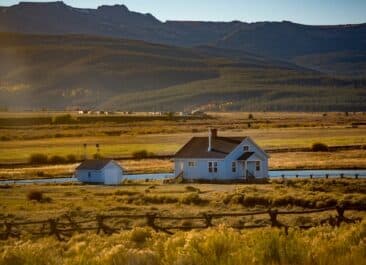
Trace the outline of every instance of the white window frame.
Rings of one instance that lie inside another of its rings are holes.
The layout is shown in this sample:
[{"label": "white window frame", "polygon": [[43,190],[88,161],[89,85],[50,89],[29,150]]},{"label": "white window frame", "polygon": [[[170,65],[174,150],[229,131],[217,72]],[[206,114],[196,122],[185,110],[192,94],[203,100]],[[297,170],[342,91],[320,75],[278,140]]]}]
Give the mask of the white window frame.
[{"label": "white window frame", "polygon": [[211,173],[217,173],[218,171],[218,162],[216,161],[209,161],[208,164],[208,172]]},{"label": "white window frame", "polygon": [[209,161],[208,164],[208,172],[211,173],[213,172],[213,162]]},{"label": "white window frame", "polygon": [[260,171],[261,169],[261,161],[255,161],[256,165],[255,163],[256,169],[256,171]]},{"label": "white window frame", "polygon": [[232,163],[231,167],[232,173],[236,173],[237,171],[237,165],[236,161],[232,161]]},{"label": "white window frame", "polygon": [[243,148],[243,149],[244,152],[248,152],[249,150],[249,146],[248,145],[244,145]]},{"label": "white window frame", "polygon": [[197,163],[196,161],[188,161],[188,167],[192,168],[196,167]]}]

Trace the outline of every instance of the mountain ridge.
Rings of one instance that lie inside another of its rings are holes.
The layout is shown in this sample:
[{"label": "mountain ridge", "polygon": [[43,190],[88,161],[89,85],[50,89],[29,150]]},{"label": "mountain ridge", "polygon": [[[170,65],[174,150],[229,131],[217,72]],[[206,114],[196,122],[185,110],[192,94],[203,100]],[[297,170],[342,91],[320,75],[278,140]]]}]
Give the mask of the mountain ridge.
[{"label": "mountain ridge", "polygon": [[286,62],[273,60],[253,54],[240,51],[205,46],[186,48],[151,43],[135,40],[126,40],[107,37],[79,35],[35,35],[16,33],[0,33],[0,107],[11,109],[77,109],[81,108],[132,111],[175,111],[190,110],[203,107],[213,110],[279,111],[366,111],[366,79],[336,78]]},{"label": "mountain ridge", "polygon": [[[67,5],[61,1],[55,2],[24,2],[8,7],[0,7],[0,31],[36,34],[81,34],[138,40],[154,43],[185,47],[192,47],[205,45],[254,53],[273,59],[283,60],[330,74],[354,76],[363,77],[366,73],[366,59],[356,67],[353,63],[343,59],[342,63],[337,62],[336,53],[342,58],[346,52],[352,61],[359,58],[355,52],[366,53],[366,23],[358,24],[332,25],[305,25],[288,21],[274,22],[258,22],[248,23],[235,20],[228,22],[194,21],[184,21],[170,20],[163,22],[149,13],[143,14],[138,12],[130,11],[126,5],[103,5],[96,8],[75,8]],[[322,60],[316,59],[315,54],[321,56]]]}]

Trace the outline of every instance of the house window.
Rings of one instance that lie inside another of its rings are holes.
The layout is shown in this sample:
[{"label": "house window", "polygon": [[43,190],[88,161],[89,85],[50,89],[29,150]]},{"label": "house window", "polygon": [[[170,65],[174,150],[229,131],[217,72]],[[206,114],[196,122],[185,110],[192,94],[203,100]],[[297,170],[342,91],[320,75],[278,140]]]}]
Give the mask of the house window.
[{"label": "house window", "polygon": [[189,161],[188,164],[189,167],[196,167],[196,161]]},{"label": "house window", "polygon": [[211,174],[212,172],[217,173],[218,171],[218,163],[216,162],[209,162],[208,165],[208,170]]},{"label": "house window", "polygon": [[236,162],[234,162],[236,161],[232,162],[232,172],[235,173],[236,171]]},{"label": "house window", "polygon": [[91,175],[91,172],[88,172],[88,176],[90,179]]},{"label": "house window", "polygon": [[245,152],[249,151],[249,146],[243,146],[243,151]]},{"label": "house window", "polygon": [[260,161],[256,161],[256,171],[260,171]]}]

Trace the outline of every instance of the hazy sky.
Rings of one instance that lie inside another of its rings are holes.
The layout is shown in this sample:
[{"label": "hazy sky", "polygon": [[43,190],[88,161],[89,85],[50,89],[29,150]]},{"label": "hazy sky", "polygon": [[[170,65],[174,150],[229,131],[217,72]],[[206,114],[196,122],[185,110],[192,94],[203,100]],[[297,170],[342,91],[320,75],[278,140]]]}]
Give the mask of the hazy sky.
[{"label": "hazy sky", "polygon": [[[366,0],[182,0],[87,0],[63,0],[67,4],[76,7],[87,7],[94,8],[103,4],[124,4],[131,10],[145,13],[150,12],[159,19],[163,21],[168,20],[197,20],[224,21],[239,20],[248,22],[259,21],[276,21],[289,20],[295,22],[307,24],[333,24],[366,23]],[[15,5],[19,1],[9,0],[0,0],[0,6]],[[47,2],[43,0],[38,1]]]}]

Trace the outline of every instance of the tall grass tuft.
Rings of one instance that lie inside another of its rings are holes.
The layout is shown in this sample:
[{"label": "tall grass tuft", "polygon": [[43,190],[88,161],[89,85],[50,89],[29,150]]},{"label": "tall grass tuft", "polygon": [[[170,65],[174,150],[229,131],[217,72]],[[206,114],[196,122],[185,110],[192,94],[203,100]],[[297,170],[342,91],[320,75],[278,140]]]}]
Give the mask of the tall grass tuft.
[{"label": "tall grass tuft", "polygon": [[164,233],[159,233],[147,228],[136,228],[131,231],[123,231],[108,237],[94,234],[80,234],[73,237],[67,242],[60,242],[51,237],[40,239],[11,240],[0,242],[0,265],[59,265],[63,264],[72,265],[80,264],[101,265],[197,265],[236,265],[240,264],[253,265],[288,265],[292,264],[301,265],[319,264],[324,265],[362,265],[366,257],[365,247],[366,227],[366,222],[353,225],[344,225],[336,229],[328,226],[319,227],[306,230],[290,229],[287,234],[282,230],[270,228],[238,231],[221,226],[214,228],[200,231],[178,232],[170,236]]}]

